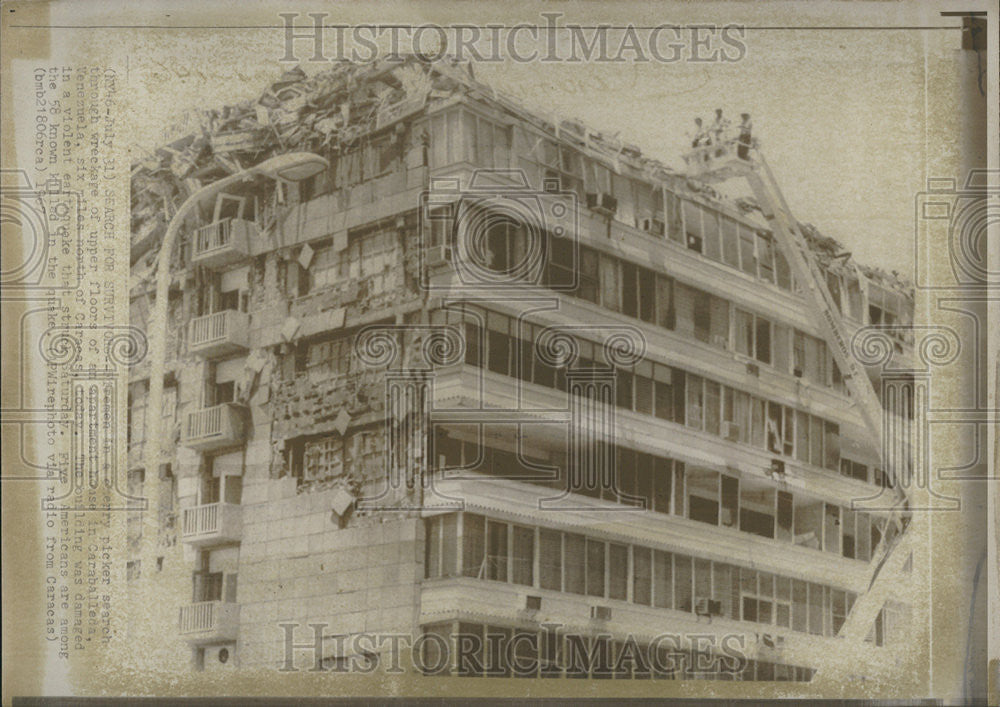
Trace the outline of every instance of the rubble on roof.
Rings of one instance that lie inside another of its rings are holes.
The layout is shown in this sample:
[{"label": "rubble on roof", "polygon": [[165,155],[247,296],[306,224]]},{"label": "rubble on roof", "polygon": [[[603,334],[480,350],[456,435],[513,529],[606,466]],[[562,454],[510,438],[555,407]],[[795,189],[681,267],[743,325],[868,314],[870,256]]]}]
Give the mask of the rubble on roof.
[{"label": "rubble on roof", "polygon": [[[221,108],[188,112],[180,124],[193,130],[132,164],[132,232],[151,242],[181,201],[207,182],[243,170],[274,155],[295,150],[340,152],[353,149],[365,136],[395,124],[433,104],[451,99],[458,92],[486,101],[578,148],[616,173],[659,181],[672,189],[719,203],[729,203],[746,216],[761,209],[754,199],[745,196],[732,201],[711,187],[642,154],[638,146],[623,142],[618,136],[593,129],[580,120],[556,116],[546,119],[473,76],[471,64],[446,58],[433,63],[411,57],[361,64],[343,62],[309,77],[299,66],[286,71],[263,91],[256,101],[247,100]],[[823,268],[847,267],[842,245],[809,224],[799,224]],[[912,298],[912,287],[895,273],[859,266],[865,275]]]}]

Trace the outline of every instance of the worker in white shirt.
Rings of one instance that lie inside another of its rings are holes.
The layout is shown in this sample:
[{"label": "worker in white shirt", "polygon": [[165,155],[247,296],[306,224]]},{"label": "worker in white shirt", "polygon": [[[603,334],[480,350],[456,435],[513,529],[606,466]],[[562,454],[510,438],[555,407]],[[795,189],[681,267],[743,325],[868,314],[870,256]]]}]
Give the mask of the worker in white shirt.
[{"label": "worker in white shirt", "polygon": [[724,145],[728,131],[730,127],[730,121],[723,116],[723,109],[717,108],[715,112],[716,114],[715,121],[711,129],[712,137],[712,143],[716,145],[715,156],[721,156],[725,151]]}]

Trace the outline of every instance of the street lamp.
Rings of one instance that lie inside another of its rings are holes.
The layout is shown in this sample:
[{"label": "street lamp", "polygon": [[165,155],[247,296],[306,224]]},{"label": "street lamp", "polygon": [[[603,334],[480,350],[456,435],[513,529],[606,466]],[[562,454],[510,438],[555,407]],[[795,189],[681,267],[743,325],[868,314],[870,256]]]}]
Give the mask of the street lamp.
[{"label": "street lamp", "polygon": [[175,240],[182,224],[191,211],[204,199],[215,195],[234,184],[247,181],[256,176],[265,176],[276,181],[299,182],[312,176],[329,167],[327,160],[319,155],[303,152],[295,152],[275,156],[253,166],[201,187],[187,198],[173,216],[165,231],[157,258],[156,275],[156,292],[152,314],[147,322],[148,342],[148,353],[150,360],[150,378],[146,409],[147,429],[146,464],[158,464],[161,449],[160,426],[148,424],[150,420],[158,421],[161,407],[163,380],[166,357],[166,334],[168,322],[168,299],[170,279],[169,264]]}]

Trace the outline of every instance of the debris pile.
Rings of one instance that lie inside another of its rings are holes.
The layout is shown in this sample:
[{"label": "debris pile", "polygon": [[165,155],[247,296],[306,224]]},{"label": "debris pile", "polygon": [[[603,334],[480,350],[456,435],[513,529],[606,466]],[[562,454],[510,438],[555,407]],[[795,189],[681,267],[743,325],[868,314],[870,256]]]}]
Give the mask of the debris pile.
[{"label": "debris pile", "polygon": [[[621,141],[618,135],[595,130],[578,120],[552,116],[544,117],[525,108],[513,99],[476,80],[470,64],[447,58],[430,62],[410,56],[362,64],[344,62],[309,77],[299,66],[284,73],[255,99],[194,114],[194,131],[164,146],[132,165],[132,265],[155,250],[170,217],[183,199],[207,183],[241,171],[275,155],[292,151],[306,151],[324,155],[335,166],[338,157],[361,148],[376,133],[400,140],[400,130],[383,131],[437,103],[451,100],[459,93],[485,101],[541,129],[609,167],[613,172],[663,182],[671,189],[717,202],[731,201],[709,185],[681,174],[657,160],[644,156],[637,146]],[[800,224],[809,244],[825,268],[843,265],[843,246],[808,224]],[[911,288],[895,274],[891,276],[874,267],[862,270],[912,298]],[[730,202],[742,213],[749,214],[761,208],[752,198],[741,197]],[[137,268],[148,275],[153,263],[149,257]],[[330,169],[346,169],[343,163]]]}]

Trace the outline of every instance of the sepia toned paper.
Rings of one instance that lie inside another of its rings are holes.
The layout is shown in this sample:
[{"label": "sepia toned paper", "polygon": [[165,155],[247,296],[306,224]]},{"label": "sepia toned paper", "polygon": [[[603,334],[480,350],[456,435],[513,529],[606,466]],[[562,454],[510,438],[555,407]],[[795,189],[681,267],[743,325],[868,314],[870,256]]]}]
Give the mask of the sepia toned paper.
[{"label": "sepia toned paper", "polygon": [[197,697],[820,698],[996,704],[998,684],[996,432],[998,220],[996,9],[985,3],[897,3],[323,4],[8,2],[2,8],[2,404],[4,703],[31,697]]}]

